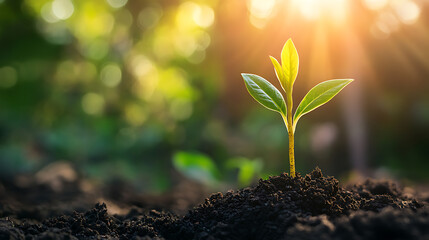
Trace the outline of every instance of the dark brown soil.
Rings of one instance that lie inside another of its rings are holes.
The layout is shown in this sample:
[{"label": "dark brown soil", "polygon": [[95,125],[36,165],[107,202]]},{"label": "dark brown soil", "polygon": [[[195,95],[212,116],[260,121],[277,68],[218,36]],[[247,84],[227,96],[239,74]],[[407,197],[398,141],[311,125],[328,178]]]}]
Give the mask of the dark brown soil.
[{"label": "dark brown soil", "polygon": [[240,190],[214,194],[203,203],[188,212],[183,216],[172,213],[136,207],[124,215],[109,215],[105,204],[97,204],[91,210],[71,213],[45,219],[28,218],[17,215],[14,210],[1,205],[0,212],[0,239],[251,239],[398,239],[429,239],[429,209],[424,206],[425,201],[406,196],[393,182],[368,180],[362,184],[350,186],[346,189],[341,187],[335,178],[323,176],[319,168],[304,177],[291,178],[286,174],[259,181],[257,186]]}]

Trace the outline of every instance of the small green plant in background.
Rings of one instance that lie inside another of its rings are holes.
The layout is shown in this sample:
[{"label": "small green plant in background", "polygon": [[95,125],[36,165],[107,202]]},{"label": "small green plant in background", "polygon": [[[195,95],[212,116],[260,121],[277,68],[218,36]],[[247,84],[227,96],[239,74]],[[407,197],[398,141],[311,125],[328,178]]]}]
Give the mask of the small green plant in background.
[{"label": "small green plant in background", "polygon": [[[254,160],[241,157],[227,159],[222,166],[224,167],[218,167],[212,158],[201,153],[180,151],[173,155],[173,165],[175,169],[183,175],[189,178],[208,186],[215,187],[224,184],[229,184],[235,181],[240,187],[249,186],[255,179],[262,177],[263,162],[258,159],[254,159]],[[231,174],[231,170],[237,173],[237,179],[233,181],[226,176]]]},{"label": "small green plant in background", "polygon": [[226,163],[226,168],[231,169],[237,169],[238,171],[237,181],[240,187],[243,187],[251,185],[253,181],[257,178],[262,177],[263,162],[259,159],[255,159],[253,160],[242,157],[237,157],[239,158],[235,158],[229,159]]},{"label": "small green plant in background", "polygon": [[211,185],[213,186],[218,184],[220,180],[220,172],[217,167],[213,160],[209,157],[203,154],[192,152],[187,152],[181,151],[174,154],[173,159],[173,164],[174,168],[185,176],[189,178],[200,182],[206,185]]},{"label": "small green plant in background", "polygon": [[290,174],[292,177],[296,177],[295,170],[294,145],[294,134],[298,120],[304,115],[310,112],[324,104],[330,100],[354,79],[339,79],[329,80],[318,84],[309,91],[298,106],[292,118],[293,101],[292,97],[293,87],[295,81],[298,73],[299,59],[297,51],[291,39],[288,39],[283,48],[281,54],[281,65],[274,57],[270,57],[275,69],[276,75],[282,87],[286,94],[286,102],[280,91],[269,82],[263,78],[255,74],[241,73],[248,91],[253,98],[265,107],[269,109],[280,113],[283,119],[288,132],[289,146],[289,152]]}]

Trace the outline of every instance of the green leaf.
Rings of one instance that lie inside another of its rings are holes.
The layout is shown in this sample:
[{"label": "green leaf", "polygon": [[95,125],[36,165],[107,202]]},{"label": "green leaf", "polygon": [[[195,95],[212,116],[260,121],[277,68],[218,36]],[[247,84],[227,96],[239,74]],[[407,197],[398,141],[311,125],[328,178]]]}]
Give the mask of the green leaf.
[{"label": "green leaf", "polygon": [[257,101],[265,107],[271,110],[276,111],[282,114],[286,115],[286,105],[284,101],[283,97],[277,88],[276,88],[269,82],[263,78],[257,75],[252,74],[242,73],[242,76],[245,82],[246,87],[251,96]]},{"label": "green leaf", "polygon": [[302,116],[310,112],[324,104],[333,98],[337,94],[354,79],[336,79],[334,80],[329,80],[321,83],[312,88],[303,99],[297,108],[294,117],[294,131],[297,122]]},{"label": "green leaf", "polygon": [[218,183],[220,177],[220,173],[216,165],[212,160],[212,159],[205,155],[197,153],[185,152],[181,151],[174,154],[173,159],[173,164],[176,170],[177,170],[185,176],[208,185],[214,185]]},{"label": "green leaf", "polygon": [[280,64],[274,57],[270,56],[271,61],[274,66],[277,78],[279,81],[284,91],[286,92],[287,86],[287,84],[284,75],[283,70]]},{"label": "green leaf", "polygon": [[253,160],[241,157],[230,159],[226,162],[226,167],[231,169],[238,168],[238,182],[241,187],[249,186],[252,182],[252,180],[253,180],[259,177],[263,167],[263,163],[261,160],[257,159]]},{"label": "green leaf", "polygon": [[281,54],[281,58],[284,77],[285,86],[282,85],[284,89],[289,90],[291,89],[296,79],[298,73],[299,61],[299,57],[296,49],[291,39],[288,39],[283,48]]}]

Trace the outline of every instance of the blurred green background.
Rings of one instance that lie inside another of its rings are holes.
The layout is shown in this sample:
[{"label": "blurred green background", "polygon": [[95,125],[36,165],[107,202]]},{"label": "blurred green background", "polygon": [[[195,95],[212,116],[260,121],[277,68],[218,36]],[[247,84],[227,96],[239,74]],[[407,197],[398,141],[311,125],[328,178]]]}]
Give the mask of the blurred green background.
[{"label": "blurred green background", "polygon": [[[144,0],[0,0],[0,174],[5,177],[21,173],[32,173],[55,161],[71,162],[83,176],[101,180],[120,178],[134,181],[147,191],[164,191],[173,185],[176,171],[186,172],[186,164],[202,164],[201,170],[210,172],[219,181],[239,181],[243,185],[250,183],[249,176],[265,176],[288,171],[287,146],[287,133],[280,116],[265,109],[253,100],[246,91],[240,73],[249,72],[263,76],[279,87],[268,55],[279,58],[284,42],[291,36],[300,54],[300,70],[294,92],[295,107],[310,88],[319,82],[333,78],[356,78],[355,82],[331,102],[301,119],[296,134],[297,171],[305,173],[318,166],[328,174],[343,177],[355,172],[367,175],[385,174],[415,180],[429,180],[429,160],[429,3],[422,0],[322,0],[227,0]],[[178,152],[180,160],[173,165],[173,155]]]}]

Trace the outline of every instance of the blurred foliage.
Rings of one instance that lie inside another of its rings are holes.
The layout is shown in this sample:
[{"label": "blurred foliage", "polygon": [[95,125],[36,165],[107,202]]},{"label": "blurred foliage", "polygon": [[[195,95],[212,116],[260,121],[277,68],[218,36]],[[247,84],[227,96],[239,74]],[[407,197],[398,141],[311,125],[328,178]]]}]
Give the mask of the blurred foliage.
[{"label": "blurred foliage", "polygon": [[174,154],[173,160],[173,164],[176,169],[183,174],[188,177],[194,180],[202,183],[208,185],[218,185],[220,178],[220,172],[215,164],[212,159],[205,155],[201,154],[185,152],[179,152]]},{"label": "blurred foliage", "polygon": [[239,186],[244,187],[248,186],[257,179],[262,177],[263,162],[259,159],[252,160],[242,157],[238,157],[240,158],[234,158],[227,161],[226,165],[228,169],[238,169],[238,174],[237,178]]},{"label": "blurred foliage", "polygon": [[[172,155],[178,151],[199,151],[210,157],[223,175],[232,156],[245,156],[250,159],[264,158],[264,174],[276,174],[288,169],[286,132],[280,120],[251,101],[240,78],[240,72],[253,72],[267,77],[272,83],[277,84],[268,56],[279,52],[285,40],[292,37],[300,50],[300,77],[304,87],[295,89],[296,103],[312,85],[325,79],[342,76],[354,77],[361,86],[359,102],[366,132],[368,168],[385,166],[401,176],[427,180],[429,131],[428,96],[429,56],[425,50],[429,48],[427,7],[419,5],[420,17],[414,26],[406,22],[388,33],[380,32],[390,19],[378,17],[379,11],[367,11],[361,1],[356,1],[349,15],[360,20],[346,25],[359,36],[360,48],[355,51],[352,59],[360,62],[343,63],[345,49],[355,49],[347,44],[347,31],[317,28],[325,24],[316,24],[299,16],[301,10],[285,15],[294,9],[287,4],[294,1],[257,0],[240,1],[196,0],[150,0],[146,1],[108,0],[81,1],[73,0],[0,0],[0,173],[4,176],[37,171],[49,163],[60,160],[70,161],[86,176],[107,180],[113,177],[133,179],[147,191],[162,191],[171,186]],[[349,133],[355,131],[345,120],[343,99],[331,104],[322,112],[314,111],[312,119],[303,119],[296,140],[297,171],[306,172],[318,165],[330,174],[343,174],[353,167]],[[259,171],[259,163],[248,160],[235,166],[242,185],[247,183],[252,170],[256,176]]]},{"label": "blurred foliage", "polygon": [[[215,1],[205,1],[201,3],[188,2],[170,6],[168,1],[131,2],[116,0],[79,1],[61,0],[26,0],[22,1],[5,1],[0,6],[0,41],[1,49],[0,64],[1,90],[0,101],[1,113],[0,117],[2,142],[0,161],[0,169],[12,174],[17,171],[24,171],[58,159],[70,160],[86,169],[104,169],[105,163],[124,162],[132,166],[144,161],[142,177],[154,179],[157,174],[166,176],[172,149],[178,146],[185,147],[187,143],[193,148],[193,143],[185,142],[186,134],[201,132],[207,119],[202,113],[212,105],[217,90],[213,80],[219,77],[215,60],[205,59],[211,39],[209,33],[214,17],[213,8]],[[125,176],[133,172],[124,167],[120,167],[115,170]],[[87,170],[89,174],[105,175],[104,171]],[[186,120],[193,125],[192,131],[185,131]],[[208,87],[210,91],[201,102],[201,93]],[[196,110],[201,109],[200,115],[189,120]],[[204,66],[197,65],[204,61]]]},{"label": "blurred foliage", "polygon": [[228,159],[224,164],[224,166],[218,167],[212,159],[204,154],[192,152],[182,152],[174,153],[173,160],[173,165],[177,171],[184,175],[184,176],[211,187],[218,187],[222,185],[235,185],[241,187],[246,187],[259,178],[263,176],[262,173],[263,163],[260,159],[252,160],[242,157]]}]

